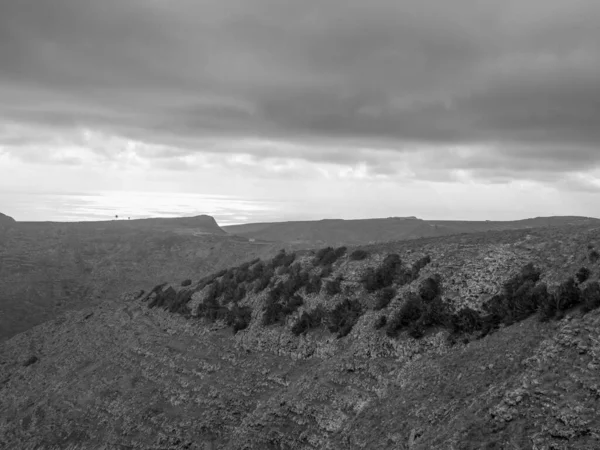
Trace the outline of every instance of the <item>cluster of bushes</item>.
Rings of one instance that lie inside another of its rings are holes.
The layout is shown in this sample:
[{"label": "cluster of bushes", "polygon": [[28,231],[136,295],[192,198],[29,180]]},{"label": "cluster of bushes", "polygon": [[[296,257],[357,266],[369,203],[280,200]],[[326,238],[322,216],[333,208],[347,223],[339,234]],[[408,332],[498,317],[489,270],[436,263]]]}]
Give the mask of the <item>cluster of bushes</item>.
[{"label": "cluster of bushes", "polygon": [[296,255],[294,252],[287,254],[283,248],[271,261],[272,268],[276,268],[281,266],[286,267],[291,265],[295,261]]},{"label": "cluster of bushes", "polygon": [[349,258],[353,261],[358,261],[366,259],[369,255],[370,254],[366,251],[361,249],[357,249],[350,254]]},{"label": "cluster of bushes", "polygon": [[376,297],[375,304],[373,310],[380,310],[388,306],[391,301],[396,295],[396,289],[390,286],[382,289],[378,292]]},{"label": "cluster of bushes", "polygon": [[[386,330],[386,334],[391,337],[396,337],[403,329],[408,329],[411,336],[418,338],[423,336],[426,329],[446,324],[448,322],[449,314],[448,307],[444,304],[440,295],[441,290],[439,277],[432,277],[423,281],[419,289],[419,294],[411,292],[407,294],[401,307],[390,319],[385,321]],[[383,327],[383,325],[376,323],[376,327],[378,326]]]},{"label": "cluster of bushes", "polygon": [[276,301],[269,297],[266,304],[263,314],[262,322],[264,326],[269,326],[277,323],[285,325],[286,317],[296,311],[304,303],[303,298],[299,295],[295,294],[290,297],[282,301]]},{"label": "cluster of bushes", "polygon": [[484,314],[467,307],[454,312],[442,301],[440,279],[436,276],[424,280],[419,287],[418,293],[408,293],[402,306],[392,317],[380,316],[373,325],[377,329],[386,328],[387,336],[396,337],[402,330],[407,330],[412,337],[419,338],[423,336],[428,328],[443,327],[450,331],[450,341],[454,343],[459,336],[477,334],[477,338],[482,338],[503,325],[507,326],[525,319],[538,312],[540,321],[561,318],[566,310],[579,305],[584,313],[600,307],[600,285],[597,281],[581,284],[589,278],[588,270],[580,270],[578,274],[583,273],[587,276],[577,276],[577,280],[583,280],[578,284],[572,276],[560,284],[554,293],[549,293],[546,285],[539,282],[541,275],[540,270],[531,264],[526,264],[519,273],[509,279],[503,284],[501,293],[494,296],[483,306]]},{"label": "cluster of bushes", "polygon": [[328,329],[332,333],[336,333],[339,339],[340,338],[348,335],[363,313],[363,308],[358,300],[352,300],[346,299],[340,303],[326,316]]},{"label": "cluster of bushes", "polygon": [[342,277],[338,277],[332,280],[327,280],[326,279],[324,288],[326,295],[330,296],[334,296],[342,292],[341,285]]},{"label": "cluster of bushes", "polygon": [[213,322],[219,320],[224,321],[226,325],[232,327],[234,333],[235,333],[248,327],[251,321],[252,309],[248,307],[241,307],[235,304],[230,308],[220,305],[217,301],[206,299],[198,308],[198,317],[203,317]]},{"label": "cluster of bushes", "polygon": [[406,267],[403,263],[399,255],[395,254],[389,254],[378,268],[370,268],[363,277],[362,281],[365,288],[368,292],[374,292],[388,287],[395,283],[402,286],[416,280],[419,276],[421,269],[431,262],[431,258],[426,256],[418,260],[410,267]]},{"label": "cluster of bushes", "polygon": [[187,316],[191,314],[191,311],[189,310],[188,303],[194,291],[188,290],[182,290],[178,292],[171,286],[166,289],[162,289],[166,284],[162,284],[155,287],[151,292],[155,294],[154,298],[151,301],[148,306],[150,308],[160,307],[172,313],[176,313]]},{"label": "cluster of bushes", "polygon": [[340,303],[332,310],[328,312],[319,306],[309,312],[304,311],[293,326],[291,331],[296,335],[302,334],[312,329],[317,328],[322,325],[326,326],[331,333],[335,333],[339,339],[348,335],[361,316],[365,312],[358,300],[346,299]]},{"label": "cluster of bushes", "polygon": [[309,312],[303,312],[296,322],[292,327],[291,332],[297,336],[306,332],[312,329],[317,328],[322,325],[324,317],[326,317],[327,313],[323,308],[319,306]]},{"label": "cluster of bushes", "polygon": [[382,263],[378,268],[369,268],[365,275],[363,277],[362,281],[365,288],[368,292],[373,292],[387,287],[392,284],[402,268],[402,262],[398,254],[391,254],[386,256],[386,257]]},{"label": "cluster of bushes", "polygon": [[318,250],[313,260],[314,266],[327,266],[331,265],[346,253],[347,249],[346,247],[340,247],[336,249],[332,247],[328,247]]}]

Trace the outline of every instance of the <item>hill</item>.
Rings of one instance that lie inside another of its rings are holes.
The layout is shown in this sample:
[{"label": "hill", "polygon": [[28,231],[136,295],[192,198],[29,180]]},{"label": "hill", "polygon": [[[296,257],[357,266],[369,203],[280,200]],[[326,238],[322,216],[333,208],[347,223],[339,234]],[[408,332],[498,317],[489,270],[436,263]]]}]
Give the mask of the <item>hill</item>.
[{"label": "hill", "polygon": [[253,239],[294,243],[300,243],[313,246],[326,245],[354,245],[438,236],[445,236],[454,234],[532,228],[546,226],[553,226],[595,224],[600,223],[598,219],[582,217],[558,217],[536,218],[514,221],[446,221],[424,220],[413,217],[392,217],[390,218],[353,220],[331,219],[316,221],[304,221],[248,224],[228,226],[223,229],[229,233]]},{"label": "hill", "polygon": [[600,366],[600,252],[600,226],[587,225],[486,232],[348,248],[327,248],[317,251],[281,252],[271,259],[255,260],[213,274],[187,286],[159,284],[142,297],[135,294],[92,308],[71,312],[0,343],[0,448],[265,449],[479,449],[484,448],[595,449],[600,447],[599,391],[597,373]]},{"label": "hill", "polygon": [[225,267],[258,256],[266,256],[279,249],[280,245],[251,243],[246,239],[227,235],[209,215],[186,218],[129,220],[70,223],[48,222],[15,222],[0,235],[0,341],[69,310],[96,304],[106,298],[117,297],[125,290],[142,289],[159,280],[174,282],[190,279],[199,279],[209,271]]},{"label": "hill", "polygon": [[0,230],[6,229],[13,226],[16,222],[13,218],[2,213],[0,213]]}]

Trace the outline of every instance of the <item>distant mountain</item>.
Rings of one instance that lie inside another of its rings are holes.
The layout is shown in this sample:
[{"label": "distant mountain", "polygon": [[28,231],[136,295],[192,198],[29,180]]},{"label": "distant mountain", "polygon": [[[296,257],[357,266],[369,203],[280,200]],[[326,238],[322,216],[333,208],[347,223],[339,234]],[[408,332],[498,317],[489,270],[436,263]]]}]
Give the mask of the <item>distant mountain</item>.
[{"label": "distant mountain", "polygon": [[278,243],[269,244],[251,243],[248,239],[227,235],[210,216],[164,219],[122,220],[71,223],[51,222],[15,222],[3,215],[0,220],[9,225],[0,230],[0,341],[70,310],[97,304],[105,299],[117,297],[125,290],[142,289],[158,280],[174,282],[189,278],[196,281],[210,271],[256,257],[270,255],[282,246]]},{"label": "distant mountain", "polygon": [[497,230],[523,229],[528,228],[570,225],[600,224],[600,219],[581,217],[555,217],[537,218],[514,221],[446,221],[424,220],[413,217],[392,217],[388,218],[353,220],[331,219],[315,221],[299,221],[235,225],[223,227],[226,232],[251,239],[284,242],[317,246],[330,245],[353,245],[400,240]]},{"label": "distant mountain", "polygon": [[[146,285],[149,296],[128,295],[61,316],[0,343],[0,449],[101,449],[244,450],[371,449],[441,450],[456,449],[570,449],[593,450],[600,448],[599,382],[600,358],[600,228],[594,224],[485,232],[402,241],[344,249],[279,253],[274,257],[233,266],[190,284]],[[193,244],[187,239],[158,264],[181,258],[180,269],[187,269],[184,249]],[[127,254],[126,246],[110,250]],[[150,261],[162,252],[145,254]],[[92,240],[82,248],[101,244]]]}]

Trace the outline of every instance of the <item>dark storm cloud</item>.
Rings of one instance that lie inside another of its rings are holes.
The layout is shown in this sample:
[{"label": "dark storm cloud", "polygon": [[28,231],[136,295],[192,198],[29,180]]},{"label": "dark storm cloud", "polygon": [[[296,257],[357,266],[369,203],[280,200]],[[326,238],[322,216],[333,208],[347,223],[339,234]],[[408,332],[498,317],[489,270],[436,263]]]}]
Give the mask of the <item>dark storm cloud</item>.
[{"label": "dark storm cloud", "polygon": [[[0,107],[0,117],[63,128],[82,126],[146,141],[179,145],[183,152],[212,151],[202,141],[210,137],[271,139],[331,149],[326,154],[299,150],[295,157],[331,162],[366,161],[369,157],[356,149],[366,145],[405,151],[424,145],[441,149],[433,164],[484,172],[494,169],[511,172],[537,170],[555,172],[590,168],[600,162],[600,3],[595,0],[562,1],[554,0],[459,0],[445,3],[438,0],[312,0],[285,3],[278,0],[44,0],[0,0],[0,95],[7,99]],[[444,150],[448,145],[493,147],[486,152],[474,152],[462,157]],[[286,150],[252,148],[255,157],[287,156]]]}]

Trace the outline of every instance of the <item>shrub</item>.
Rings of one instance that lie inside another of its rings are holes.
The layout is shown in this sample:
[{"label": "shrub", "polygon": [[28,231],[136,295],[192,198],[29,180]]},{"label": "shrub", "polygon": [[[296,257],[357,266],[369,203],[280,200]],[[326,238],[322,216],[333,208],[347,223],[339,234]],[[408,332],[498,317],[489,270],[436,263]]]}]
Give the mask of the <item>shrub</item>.
[{"label": "shrub", "polygon": [[305,290],[307,294],[315,293],[317,294],[320,292],[322,284],[322,280],[320,276],[316,275],[311,275],[306,285],[305,286]]},{"label": "shrub", "polygon": [[590,270],[585,267],[581,267],[577,273],[576,274],[576,278],[578,283],[582,283],[588,280],[590,275]]},{"label": "shrub", "polygon": [[587,284],[582,291],[581,295],[582,301],[582,312],[586,313],[592,310],[600,307],[600,285],[596,280]]},{"label": "shrub", "polygon": [[396,337],[401,330],[419,319],[423,311],[421,299],[413,293],[409,293],[405,299],[403,304],[399,310],[395,313],[387,323],[386,334],[391,337]]},{"label": "shrub", "polygon": [[320,276],[322,278],[326,278],[330,276],[333,272],[333,268],[331,265],[327,265],[321,269]]},{"label": "shrub", "polygon": [[418,321],[423,327],[449,326],[451,317],[451,313],[439,295],[432,300],[422,303],[422,313]]},{"label": "shrub", "polygon": [[360,302],[357,300],[353,300],[345,299],[342,303],[338,304],[327,316],[327,322],[329,331],[333,333],[337,333],[339,339],[340,338],[346,336],[352,329],[362,314],[362,308]]},{"label": "shrub", "polygon": [[556,294],[558,302],[557,307],[560,311],[564,311],[580,303],[581,299],[580,292],[577,286],[573,277],[570,277],[559,286]]},{"label": "shrub", "polygon": [[487,314],[484,320],[484,334],[495,328],[502,323],[508,325],[521,320],[535,313],[547,296],[546,286],[542,285],[538,288],[536,284],[541,277],[541,271],[531,264],[527,264],[521,269],[519,273],[510,278],[503,284],[501,295],[496,295],[483,307]]},{"label": "shrub", "polygon": [[286,267],[290,266],[294,261],[297,255],[294,253],[287,254],[283,248],[271,261],[271,265],[273,268],[282,267],[280,266]]},{"label": "shrub", "polygon": [[413,280],[418,278],[420,273],[421,269],[428,265],[431,261],[431,256],[427,255],[418,260],[414,263],[411,269],[411,277]]},{"label": "shrub", "polygon": [[557,290],[553,295],[549,295],[540,306],[540,321],[546,321],[552,318],[559,317],[568,309],[576,305],[581,302],[581,294],[572,276],[570,277],[560,285],[559,285]]},{"label": "shrub", "polygon": [[440,295],[441,291],[440,282],[440,276],[436,275],[435,277],[429,277],[423,281],[419,287],[419,295],[423,301],[428,302],[433,300]]},{"label": "shrub", "polygon": [[387,317],[384,315],[380,315],[376,320],[374,324],[374,328],[377,330],[378,330],[384,327],[387,323]]},{"label": "shrub", "polygon": [[268,287],[274,274],[273,268],[265,268],[258,279],[255,281],[254,290],[255,293],[259,293]]},{"label": "shrub", "polygon": [[297,336],[306,332],[311,329],[317,328],[321,325],[326,314],[319,306],[310,312],[303,312],[301,316],[293,326],[291,330],[293,334],[297,335]]},{"label": "shrub", "polygon": [[470,334],[482,330],[484,324],[482,319],[478,312],[470,308],[465,307],[452,316],[450,324],[452,333],[455,334]]},{"label": "shrub", "polygon": [[182,280],[181,285],[183,287],[190,286],[192,284],[192,280],[191,279],[187,279],[183,281]]},{"label": "shrub", "polygon": [[399,274],[402,268],[402,263],[398,254],[391,254],[386,256],[386,257],[380,266],[376,269],[370,268],[365,275],[362,280],[366,290],[370,292],[373,292],[391,285]]},{"label": "shrub", "polygon": [[347,249],[346,247],[340,247],[336,249],[329,247],[325,247],[327,248],[320,249],[315,256],[313,263],[316,266],[325,266],[333,264],[338,259],[346,253]]},{"label": "shrub", "polygon": [[282,301],[274,301],[268,298],[267,304],[263,312],[263,317],[262,321],[263,325],[268,326],[277,323],[284,324],[286,320],[286,317],[296,311],[303,303],[303,298],[298,295],[294,295]]},{"label": "shrub", "polygon": [[369,255],[367,251],[361,249],[357,249],[350,254],[350,260],[354,261],[358,261],[366,259]]},{"label": "shrub", "polygon": [[600,253],[596,250],[594,249],[589,252],[588,257],[590,261],[590,262],[595,263],[600,259]]},{"label": "shrub", "polygon": [[165,290],[159,290],[155,292],[155,297],[148,306],[149,308],[160,307],[172,313],[176,313],[184,315],[188,315],[192,312],[189,309],[188,304],[193,293],[193,290],[182,290],[178,292],[172,287],[170,286]]},{"label": "shrub", "polygon": [[341,282],[340,278],[337,278],[333,280],[327,280],[325,283],[325,291],[326,295],[331,296],[341,293]]},{"label": "shrub", "polygon": [[424,336],[425,332],[425,328],[424,327],[419,321],[412,323],[409,328],[409,336],[410,336],[415,339],[420,339]]},{"label": "shrub", "polygon": [[392,287],[386,287],[379,291],[377,295],[376,300],[374,307],[374,310],[380,310],[388,306],[391,301],[396,295],[396,289]]},{"label": "shrub", "polygon": [[235,304],[234,306],[228,315],[227,314],[226,323],[228,326],[232,326],[234,334],[248,327],[251,321],[252,309],[248,307],[239,307]]}]

